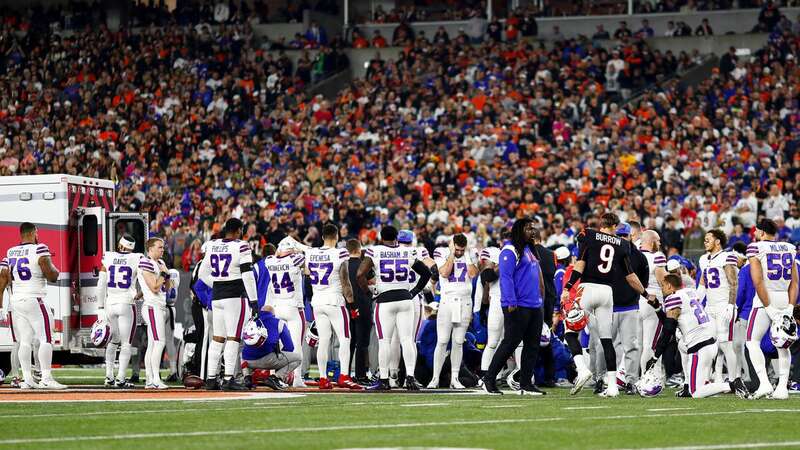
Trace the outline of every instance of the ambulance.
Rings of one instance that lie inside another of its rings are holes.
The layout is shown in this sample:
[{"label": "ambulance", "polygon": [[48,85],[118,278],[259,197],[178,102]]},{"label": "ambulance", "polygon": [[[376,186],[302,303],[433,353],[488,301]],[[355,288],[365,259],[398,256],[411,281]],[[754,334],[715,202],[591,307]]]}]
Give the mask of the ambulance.
[{"label": "ambulance", "polygon": [[[69,175],[32,175],[24,176],[0,177],[0,254],[5,257],[7,249],[19,243],[19,225],[25,221],[37,225],[39,240],[50,248],[54,265],[60,272],[57,282],[48,283],[45,303],[52,311],[54,320],[53,337],[54,357],[60,361],[78,360],[80,355],[99,356],[105,350],[93,348],[89,336],[91,328],[97,318],[99,270],[104,252],[114,249],[120,236],[127,234],[136,239],[136,252],[144,252],[144,245],[148,232],[147,214],[116,211],[115,187],[113,181]],[[10,352],[13,344],[6,313],[10,303],[6,292],[0,323],[0,352]]]}]

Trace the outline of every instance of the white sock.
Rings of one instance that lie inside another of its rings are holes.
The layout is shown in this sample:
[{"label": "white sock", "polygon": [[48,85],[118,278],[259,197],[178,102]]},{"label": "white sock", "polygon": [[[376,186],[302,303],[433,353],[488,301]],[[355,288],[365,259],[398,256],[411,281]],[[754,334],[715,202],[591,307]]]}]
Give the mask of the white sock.
[{"label": "white sock", "polygon": [[160,367],[164,349],[165,345],[163,341],[154,342],[153,348],[150,354],[151,368],[151,384],[158,384],[161,382],[160,373]]},{"label": "white sock", "polygon": [[607,371],[606,374],[606,389],[618,389],[617,382],[616,371]]},{"label": "white sock", "polygon": [[433,376],[433,380],[439,380],[442,369],[446,355],[447,351],[446,350],[447,342],[441,343],[437,342],[434,353]]},{"label": "white sock", "polygon": [[52,361],[52,344],[44,342],[40,344],[39,348],[38,353],[42,376],[42,379],[52,379],[52,373],[51,369]]},{"label": "white sock", "polygon": [[733,342],[726,342],[719,345],[724,355],[725,359],[725,363],[727,367],[728,378],[732,381],[739,377],[738,360],[736,353],[733,347]]},{"label": "white sock", "polygon": [[585,372],[589,370],[586,362],[585,357],[582,353],[581,355],[577,355],[573,357],[578,373],[580,373]]},{"label": "white sock", "polygon": [[114,363],[118,346],[112,342],[107,345],[105,354],[106,374],[106,378],[113,379]]},{"label": "white sock", "polygon": [[121,349],[119,353],[119,366],[117,380],[123,381],[122,380],[126,379],[126,374],[131,356],[132,350],[132,345],[125,343],[121,345]]},{"label": "white sock", "polygon": [[223,351],[225,346],[225,342],[217,342],[216,340],[212,340],[209,348],[208,355],[208,378],[217,378],[219,371],[219,366]]},{"label": "white sock", "polygon": [[18,355],[23,374],[23,379],[27,382],[33,382],[32,366],[31,361],[31,357],[32,349],[30,344],[21,342],[19,345]]},{"label": "white sock", "polygon": [[766,386],[771,386],[769,381],[765,364],[765,358],[761,350],[759,342],[753,342],[749,341],[745,344],[748,351],[750,360],[757,375],[759,380],[759,389],[760,389]]},{"label": "white sock", "polygon": [[463,344],[459,344],[453,343],[451,347],[450,360],[451,358],[451,381],[458,382],[460,369],[463,357]]},{"label": "white sock", "polygon": [[225,378],[229,378],[234,376],[236,372],[237,358],[239,351],[239,342],[235,341],[231,339],[227,339],[224,345],[225,376]]},{"label": "white sock", "polygon": [[778,387],[783,389],[787,388],[791,367],[791,354],[789,349],[778,349],[778,377],[779,375]]}]

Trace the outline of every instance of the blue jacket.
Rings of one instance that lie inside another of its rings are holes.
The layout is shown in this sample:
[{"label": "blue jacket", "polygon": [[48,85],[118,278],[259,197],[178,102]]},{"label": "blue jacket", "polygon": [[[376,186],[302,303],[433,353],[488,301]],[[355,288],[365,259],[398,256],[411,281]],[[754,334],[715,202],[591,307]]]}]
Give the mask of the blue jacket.
[{"label": "blue jacket", "polygon": [[266,302],[266,298],[269,287],[270,276],[265,264],[265,259],[261,258],[254,266],[254,273],[256,281],[257,293],[257,299],[259,308],[262,308]]},{"label": "blue jacket", "polygon": [[542,294],[540,290],[540,270],[539,263],[530,248],[526,248],[523,254],[519,257],[514,247],[507,241],[500,253],[499,276],[501,295],[501,306],[506,307],[516,307],[541,308],[543,303]]},{"label": "blue jacket", "polygon": [[276,318],[271,312],[261,311],[259,314],[259,318],[267,330],[267,340],[259,347],[245,345],[242,351],[242,360],[257,360],[271,353],[282,351],[290,352],[294,351],[294,347],[289,330],[285,323]]},{"label": "blue jacket", "polygon": [[749,315],[752,308],[752,304],[756,293],[750,273],[750,264],[748,263],[741,267],[738,276],[738,284],[736,302],[739,319],[748,320]]},{"label": "blue jacket", "polygon": [[203,306],[207,310],[211,310],[213,297],[212,292],[212,288],[208,286],[202,281],[198,279],[193,286],[193,290],[197,297],[199,301]]}]

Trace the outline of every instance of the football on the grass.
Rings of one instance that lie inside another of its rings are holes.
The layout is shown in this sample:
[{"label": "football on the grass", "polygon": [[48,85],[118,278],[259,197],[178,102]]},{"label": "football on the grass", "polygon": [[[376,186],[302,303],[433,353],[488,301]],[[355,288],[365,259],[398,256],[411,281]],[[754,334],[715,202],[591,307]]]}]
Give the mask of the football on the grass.
[{"label": "football on the grass", "polygon": [[188,389],[199,389],[204,386],[204,381],[199,377],[195,375],[188,375],[184,377],[183,382],[184,386]]}]

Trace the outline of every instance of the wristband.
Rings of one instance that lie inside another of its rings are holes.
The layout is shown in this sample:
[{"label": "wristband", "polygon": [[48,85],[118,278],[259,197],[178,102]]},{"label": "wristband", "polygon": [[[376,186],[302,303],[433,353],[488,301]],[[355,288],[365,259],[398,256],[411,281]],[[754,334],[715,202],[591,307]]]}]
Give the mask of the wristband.
[{"label": "wristband", "polygon": [[565,287],[568,291],[579,281],[582,275],[581,273],[573,270],[570,275],[570,277]]},{"label": "wristband", "polygon": [[169,273],[167,272],[162,271],[159,275],[166,280],[169,280]]}]

